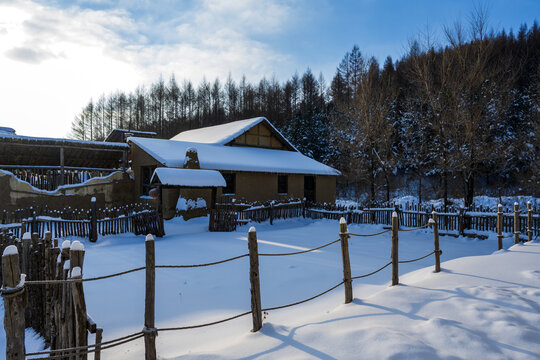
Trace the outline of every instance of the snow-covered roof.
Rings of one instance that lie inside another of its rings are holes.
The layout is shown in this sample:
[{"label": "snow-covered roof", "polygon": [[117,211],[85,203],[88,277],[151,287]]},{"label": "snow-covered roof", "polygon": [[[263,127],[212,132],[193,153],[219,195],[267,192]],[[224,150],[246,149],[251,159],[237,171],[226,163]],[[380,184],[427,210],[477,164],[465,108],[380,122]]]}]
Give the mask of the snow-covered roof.
[{"label": "snow-covered roof", "polygon": [[170,140],[131,137],[127,140],[139,147],[163,165],[167,167],[178,168],[183,168],[185,154],[188,148],[196,148],[201,169],[280,173],[327,175],[340,175],[339,171],[306,156],[297,151],[289,151],[252,147],[225,146],[212,144]]},{"label": "snow-covered roof", "polygon": [[0,127],[0,134],[6,134],[15,135],[15,130],[13,128],[7,127]]},{"label": "snow-covered roof", "polygon": [[125,142],[127,137],[131,136],[146,137],[157,137],[157,132],[122,129],[116,128],[111,131],[104,141],[107,142]]},{"label": "snow-covered roof", "polygon": [[0,139],[10,142],[16,142],[30,144],[34,144],[72,146],[86,146],[106,148],[127,149],[130,147],[125,143],[111,142],[91,141],[59,138],[37,137],[16,135],[13,131],[13,133],[0,131]]},{"label": "snow-covered roof", "polygon": [[236,121],[220,125],[213,126],[190,130],[182,132],[171,138],[171,140],[221,145],[225,145],[261,122],[265,122],[281,139],[285,143],[292,149],[297,150],[265,117],[258,117],[249,119]]},{"label": "snow-covered roof", "polygon": [[219,171],[211,170],[189,169],[167,168],[156,168],[152,176],[151,183],[158,180],[163,185],[177,186],[194,187],[223,187],[227,185],[223,177]]}]

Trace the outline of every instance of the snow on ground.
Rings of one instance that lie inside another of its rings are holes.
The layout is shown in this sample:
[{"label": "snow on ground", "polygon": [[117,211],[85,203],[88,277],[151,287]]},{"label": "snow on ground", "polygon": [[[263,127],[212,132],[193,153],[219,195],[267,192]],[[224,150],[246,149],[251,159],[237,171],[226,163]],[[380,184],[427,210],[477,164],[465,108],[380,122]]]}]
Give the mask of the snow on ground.
[{"label": "snow on ground", "polygon": [[[513,246],[511,238],[504,239],[505,250],[496,252],[496,237],[492,234],[487,240],[441,237],[443,273],[433,274],[433,256],[417,262],[400,265],[401,285],[390,288],[390,267],[370,277],[353,281],[355,301],[344,306],[343,286],[311,302],[266,314],[262,331],[252,334],[250,316],[210,327],[176,332],[160,332],[157,338],[158,355],[162,359],[312,359],[408,359],[458,358],[521,359],[540,358],[540,246],[537,242]],[[158,328],[191,325],[222,319],[250,309],[248,258],[206,268],[184,269],[158,269],[156,275],[156,324]],[[262,308],[285,304],[310,297],[340,282],[342,278],[341,256],[339,243],[312,253],[285,257],[260,257]],[[185,222],[179,218],[166,222],[167,236],[156,239],[156,264],[194,264],[223,259],[247,252],[247,225],[232,233],[208,233],[208,218],[198,218]],[[144,271],[117,278],[85,283],[85,289],[88,312],[104,331],[104,341],[141,330],[144,318]],[[338,221],[297,219],[256,225],[260,252],[289,252],[293,249],[311,248],[338,238]],[[96,244],[86,242],[84,277],[97,276],[144,265],[144,236],[124,235],[101,237]],[[350,239],[350,254],[353,276],[371,272],[390,260],[390,233],[375,237]],[[433,236],[430,230],[400,233],[400,259],[411,259],[432,251]],[[103,359],[144,359],[144,343],[142,339],[103,352]],[[383,226],[351,225],[349,231],[357,233],[373,233],[381,230]],[[27,337],[27,351],[34,350],[41,344]],[[0,335],[0,353],[4,353],[5,335]]]}]

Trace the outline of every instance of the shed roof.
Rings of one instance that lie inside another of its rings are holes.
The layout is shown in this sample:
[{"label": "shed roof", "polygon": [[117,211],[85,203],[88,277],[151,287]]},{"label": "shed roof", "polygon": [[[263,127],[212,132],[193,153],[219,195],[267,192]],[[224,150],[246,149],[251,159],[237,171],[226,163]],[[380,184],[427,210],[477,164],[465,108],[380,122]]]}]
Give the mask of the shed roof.
[{"label": "shed roof", "polygon": [[65,152],[65,166],[72,167],[113,168],[118,168],[123,156],[123,152],[128,150],[129,146],[124,143],[108,143],[96,141],[85,141],[68,139],[22,136],[7,132],[2,131],[0,134],[0,165],[54,166],[59,165],[60,154],[60,148],[64,148]]},{"label": "shed roof", "polygon": [[297,151],[288,151],[251,147],[240,147],[182,141],[131,137],[128,140],[146,152],[164,166],[168,167],[179,168],[183,166],[185,156],[187,148],[196,148],[198,155],[201,169],[277,173],[331,175],[340,175],[339,171],[306,156]]},{"label": "shed roof", "polygon": [[105,142],[126,142],[127,138],[132,136],[143,137],[156,137],[158,133],[150,131],[143,131],[123,129],[117,129],[112,130],[104,141]]},{"label": "shed roof", "polygon": [[286,145],[291,150],[298,151],[265,117],[257,117],[255,118],[241,120],[219,125],[190,130],[182,132],[171,138],[171,140],[182,141],[220,145],[224,145],[230,142],[253,127],[264,121],[273,131]]},{"label": "shed roof", "polygon": [[160,167],[162,168],[156,168],[152,176],[151,183],[154,183],[158,181],[163,185],[185,187],[223,187],[227,185],[223,177],[219,171],[211,170],[189,169],[167,168]]}]

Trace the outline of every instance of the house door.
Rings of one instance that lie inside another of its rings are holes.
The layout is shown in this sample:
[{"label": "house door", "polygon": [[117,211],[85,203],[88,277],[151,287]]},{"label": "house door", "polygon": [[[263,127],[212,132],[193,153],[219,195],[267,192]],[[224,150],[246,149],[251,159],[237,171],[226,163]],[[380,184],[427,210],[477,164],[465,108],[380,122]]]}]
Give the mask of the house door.
[{"label": "house door", "polygon": [[314,202],[316,201],[315,196],[316,191],[315,177],[313,176],[304,176],[304,196],[307,202]]}]

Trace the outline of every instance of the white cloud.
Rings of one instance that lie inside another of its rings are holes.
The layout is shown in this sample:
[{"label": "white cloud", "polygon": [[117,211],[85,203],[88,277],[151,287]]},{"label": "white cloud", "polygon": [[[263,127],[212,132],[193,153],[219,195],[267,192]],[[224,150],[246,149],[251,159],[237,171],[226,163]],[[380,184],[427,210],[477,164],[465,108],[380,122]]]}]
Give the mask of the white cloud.
[{"label": "white cloud", "polygon": [[284,78],[294,71],[293,59],[289,55],[280,53],[266,45],[262,38],[283,36],[291,20],[299,10],[296,4],[281,2],[261,2],[253,0],[239,0],[231,2],[209,0],[198,3],[195,7],[163,21],[152,17],[136,17],[129,9],[91,10],[78,7],[58,8],[43,5],[27,0],[14,3],[0,3],[0,76],[3,84],[0,90],[3,105],[0,109],[0,125],[14,127],[20,135],[66,136],[73,118],[91,97],[118,90],[132,91],[137,85],[155,81],[160,74],[167,76],[175,72],[177,79],[187,78],[199,82],[205,75],[208,80],[218,76],[224,79],[230,71],[237,79],[244,73],[251,81],[274,74]]}]

